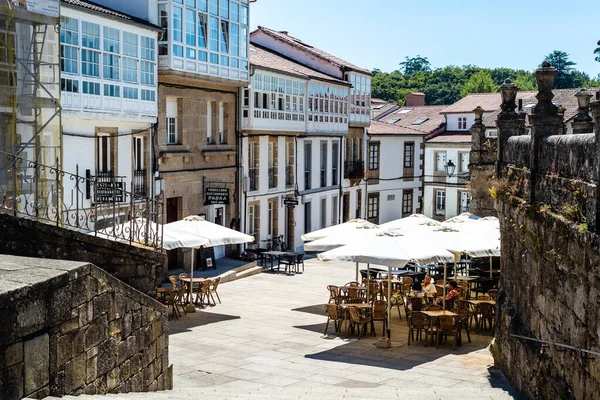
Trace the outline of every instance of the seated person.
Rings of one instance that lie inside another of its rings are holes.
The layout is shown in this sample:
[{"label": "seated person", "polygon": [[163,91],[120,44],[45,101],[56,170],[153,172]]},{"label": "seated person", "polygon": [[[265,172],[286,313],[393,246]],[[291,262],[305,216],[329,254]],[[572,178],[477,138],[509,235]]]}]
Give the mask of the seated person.
[{"label": "seated person", "polygon": [[420,282],[416,281],[415,281],[412,286],[413,293],[414,292],[419,292],[419,294],[422,290],[422,286]]},{"label": "seated person", "polygon": [[446,296],[446,310],[452,310],[454,307],[454,301],[458,299],[459,294],[457,289],[458,287],[457,281],[453,280],[449,282],[449,289],[450,289]]},{"label": "seated person", "polygon": [[430,275],[426,275],[424,283],[423,286],[423,290],[428,297],[435,297],[437,294],[437,289]]}]

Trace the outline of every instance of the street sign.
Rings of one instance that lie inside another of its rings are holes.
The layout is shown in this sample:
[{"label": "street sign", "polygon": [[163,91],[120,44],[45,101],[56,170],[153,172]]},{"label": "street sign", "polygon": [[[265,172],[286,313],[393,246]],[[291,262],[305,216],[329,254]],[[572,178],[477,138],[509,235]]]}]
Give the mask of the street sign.
[{"label": "street sign", "polygon": [[298,205],[299,203],[298,199],[296,198],[285,198],[284,200],[284,204],[288,207],[294,207]]}]

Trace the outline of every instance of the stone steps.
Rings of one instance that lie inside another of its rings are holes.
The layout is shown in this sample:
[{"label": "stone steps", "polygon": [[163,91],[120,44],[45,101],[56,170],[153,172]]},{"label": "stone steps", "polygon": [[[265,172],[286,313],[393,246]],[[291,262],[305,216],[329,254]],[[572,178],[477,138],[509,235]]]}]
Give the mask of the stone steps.
[{"label": "stone steps", "polygon": [[237,273],[237,279],[240,279],[258,274],[263,272],[263,268],[259,266],[255,266],[255,267],[250,268],[239,273]]},{"label": "stone steps", "polygon": [[254,261],[228,271],[220,275],[221,279],[221,283],[229,282],[249,276],[256,274],[258,272],[251,273],[247,273],[247,271],[259,269],[259,273],[262,271],[262,267],[257,267],[256,262]]}]

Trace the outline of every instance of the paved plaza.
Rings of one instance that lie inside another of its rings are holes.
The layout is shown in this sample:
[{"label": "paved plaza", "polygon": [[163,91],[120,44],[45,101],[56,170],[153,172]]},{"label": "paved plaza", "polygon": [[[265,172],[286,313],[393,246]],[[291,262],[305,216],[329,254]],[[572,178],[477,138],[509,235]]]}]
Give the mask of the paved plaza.
[{"label": "paved plaza", "polygon": [[[354,279],[354,263],[325,263],[309,260],[304,273],[293,275],[265,273],[222,285],[219,290],[222,303],[171,322],[170,335],[170,359],[173,364],[175,391],[197,395],[201,393],[213,397],[231,397],[326,398],[358,397],[363,398],[392,398],[407,395],[417,398],[440,399],[464,398],[488,399],[513,398],[513,393],[501,372],[495,368],[487,347],[492,337],[471,334],[472,343],[466,343],[453,352],[451,343],[445,343],[438,349],[423,346],[422,341],[407,346],[407,327],[403,311],[401,322],[395,309],[392,315],[392,349],[378,349],[372,344],[377,340],[369,336],[360,340],[335,338],[330,325],[331,336],[322,336],[326,320],[323,305],[328,299],[327,284],[341,285]],[[382,324],[375,324],[380,337]]]}]

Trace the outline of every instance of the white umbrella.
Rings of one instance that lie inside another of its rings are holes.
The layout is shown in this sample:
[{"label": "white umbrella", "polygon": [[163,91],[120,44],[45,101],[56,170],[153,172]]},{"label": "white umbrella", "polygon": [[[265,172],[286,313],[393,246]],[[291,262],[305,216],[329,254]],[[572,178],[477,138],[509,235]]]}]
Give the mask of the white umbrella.
[{"label": "white umbrella", "polygon": [[434,243],[443,243],[444,239],[440,233],[438,237],[431,237],[429,242],[403,235],[397,231],[388,231],[375,233],[369,237],[318,255],[320,261],[346,261],[370,263],[388,266],[388,339],[389,337],[391,294],[391,267],[402,268],[409,262],[414,261],[419,263],[448,262],[454,259],[453,255],[441,246],[435,246]]},{"label": "white umbrella", "polygon": [[410,228],[418,226],[440,226],[441,223],[422,214],[412,214],[410,216],[394,220],[380,225],[380,229],[403,229]]},{"label": "white umbrella", "polygon": [[[181,220],[164,225],[165,229],[182,238],[186,239],[183,243],[192,244],[189,246],[177,246],[172,248],[185,247],[192,247],[190,274],[190,279],[193,279],[194,257],[194,253],[193,249],[201,247],[211,247],[220,245],[245,243],[254,241],[254,237],[210,222],[199,216],[189,216]],[[196,308],[187,306],[187,312],[193,312]],[[190,281],[190,301],[192,296],[192,281]]]},{"label": "white umbrella", "polygon": [[301,236],[302,241],[307,242],[329,237],[340,235],[344,235],[348,232],[353,232],[359,229],[371,229],[378,228],[378,225],[372,223],[362,219],[353,219],[341,224],[333,225],[329,227],[307,233]]}]

